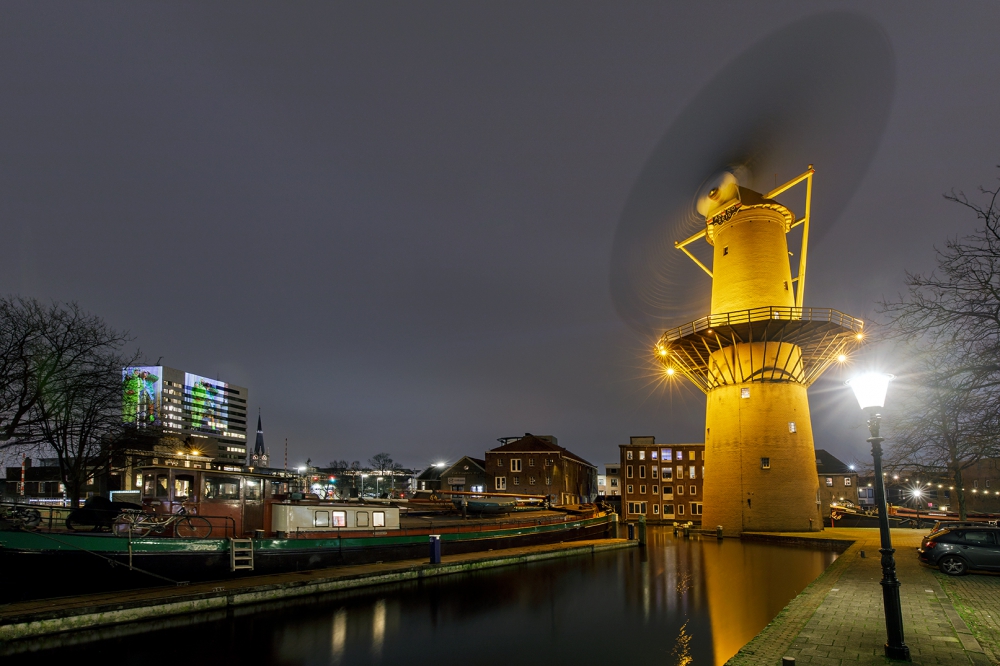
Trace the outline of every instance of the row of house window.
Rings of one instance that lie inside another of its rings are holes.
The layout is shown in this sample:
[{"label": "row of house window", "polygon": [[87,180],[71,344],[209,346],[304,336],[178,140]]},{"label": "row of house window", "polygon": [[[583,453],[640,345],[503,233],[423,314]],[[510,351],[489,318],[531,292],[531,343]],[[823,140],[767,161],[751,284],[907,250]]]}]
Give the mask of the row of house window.
[{"label": "row of house window", "polygon": [[[685,470],[684,466],[679,465],[675,468],[667,467],[660,468],[654,465],[650,469],[650,479],[656,479],[661,475],[663,480],[669,480],[673,479],[676,468],[676,478],[680,479],[684,479]],[[691,464],[688,468],[688,478],[695,479],[697,466]],[[638,468],[638,478],[646,478],[646,466],[641,464]],[[634,472],[632,465],[626,465],[626,478],[633,478]],[[702,477],[704,477],[704,466],[702,466]]]},{"label": "row of house window", "polygon": [[[843,485],[846,487],[850,487],[852,484],[852,478],[848,476],[843,477]],[[828,487],[832,487],[834,484],[834,477],[825,477],[825,485]]]},{"label": "row of house window", "polygon": [[[522,459],[518,458],[512,458],[510,461],[510,471],[514,472],[518,472],[522,471]],[[552,467],[555,461],[551,458],[546,458],[544,462],[544,467]],[[528,467],[534,467],[536,463],[536,459],[533,457],[528,459]],[[503,458],[497,458],[497,466],[503,469],[504,465]]]},{"label": "row of house window", "polygon": [[[507,477],[495,477],[495,490],[505,490],[507,487]],[[511,486],[520,486],[521,481],[520,476],[511,476]],[[537,485],[537,479],[533,476],[529,476],[527,486],[533,486]],[[545,485],[551,485],[552,483],[551,476],[545,476]]]},{"label": "row of house window", "polygon": [[[668,448],[660,450],[660,460],[665,461],[673,460],[680,461],[684,460],[684,451],[680,450],[674,451]],[[645,460],[647,452],[644,450],[637,450],[638,460]],[[658,451],[649,451],[649,460],[658,460]],[[626,460],[633,460],[633,450],[626,450]],[[695,460],[695,452],[688,452],[688,460]],[[704,449],[700,453],[700,459],[704,461]]]},{"label": "row of house window", "polygon": [[[686,508],[684,504],[663,504],[653,503],[651,507],[653,515],[661,515],[665,517],[681,516],[685,515]],[[628,514],[647,515],[647,502],[627,502],[627,509]],[[703,504],[699,502],[690,502],[690,516],[702,515]]]},{"label": "row of house window", "polygon": [[[674,486],[663,486],[663,496],[669,496],[674,494]],[[697,495],[697,485],[689,485],[689,495]],[[678,485],[675,492],[679,495],[684,495],[685,493],[684,485]],[[655,485],[651,485],[651,493],[655,495],[659,495],[659,486]],[[647,485],[639,485],[639,494],[646,494]],[[634,494],[634,486],[630,484],[627,487],[627,494]]]}]

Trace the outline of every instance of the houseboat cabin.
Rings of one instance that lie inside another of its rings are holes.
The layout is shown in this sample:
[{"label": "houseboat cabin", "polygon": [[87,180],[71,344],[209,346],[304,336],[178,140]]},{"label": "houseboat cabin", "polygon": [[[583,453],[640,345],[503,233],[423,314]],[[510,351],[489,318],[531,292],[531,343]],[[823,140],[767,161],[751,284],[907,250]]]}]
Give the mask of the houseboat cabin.
[{"label": "houseboat cabin", "polygon": [[166,463],[142,467],[142,505],[156,514],[176,514],[183,508],[187,513],[205,518],[212,524],[212,538],[255,536],[294,536],[324,535],[345,531],[374,533],[399,529],[399,508],[391,506],[322,501],[310,493],[293,492],[298,485],[298,478],[283,471],[250,471],[234,468],[212,469],[208,464],[196,463],[186,466],[174,466]]}]

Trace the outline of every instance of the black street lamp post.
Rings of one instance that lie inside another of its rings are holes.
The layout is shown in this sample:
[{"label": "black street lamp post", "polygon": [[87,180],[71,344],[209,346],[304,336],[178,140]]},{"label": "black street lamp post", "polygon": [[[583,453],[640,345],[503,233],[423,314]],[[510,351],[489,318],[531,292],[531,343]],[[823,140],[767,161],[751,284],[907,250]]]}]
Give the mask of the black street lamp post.
[{"label": "black street lamp post", "polygon": [[876,410],[883,407],[888,384],[893,376],[872,374],[856,378],[848,382],[854,391],[862,408],[871,410],[868,422],[870,436],[867,440],[871,445],[874,464],[876,502],[878,511],[881,547],[882,587],[887,639],[884,648],[885,657],[911,662],[910,652],[905,643],[899,590],[900,584],[896,576],[896,569],[889,527],[882,466],[882,443],[885,439],[879,435],[881,416]]}]

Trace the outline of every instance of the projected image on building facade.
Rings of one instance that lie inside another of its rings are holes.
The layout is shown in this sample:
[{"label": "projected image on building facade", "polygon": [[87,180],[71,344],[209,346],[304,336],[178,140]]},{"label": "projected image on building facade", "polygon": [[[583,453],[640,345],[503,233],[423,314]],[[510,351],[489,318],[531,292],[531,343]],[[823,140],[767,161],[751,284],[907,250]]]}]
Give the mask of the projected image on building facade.
[{"label": "projected image on building facade", "polygon": [[184,397],[190,399],[191,428],[200,431],[223,431],[229,427],[228,423],[229,407],[227,393],[228,387],[226,383],[185,372],[184,379],[185,392],[190,394]]},{"label": "projected image on building facade", "polygon": [[123,391],[122,418],[124,423],[134,423],[138,425],[161,425],[162,385],[162,371],[160,367],[150,366],[134,366],[123,369]]}]

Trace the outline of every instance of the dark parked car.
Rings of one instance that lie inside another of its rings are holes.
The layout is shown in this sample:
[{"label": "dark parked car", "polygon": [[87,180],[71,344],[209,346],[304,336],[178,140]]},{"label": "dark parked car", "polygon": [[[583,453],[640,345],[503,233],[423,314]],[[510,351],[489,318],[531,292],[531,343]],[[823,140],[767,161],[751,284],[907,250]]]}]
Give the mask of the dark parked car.
[{"label": "dark parked car", "polygon": [[113,502],[107,498],[99,496],[95,496],[86,500],[84,506],[72,511],[66,519],[66,527],[73,531],[109,531],[115,519],[123,510],[143,510],[141,506],[126,502]]},{"label": "dark parked car", "polygon": [[955,576],[962,575],[971,570],[1000,571],[1000,527],[967,527],[951,527],[931,534],[924,538],[918,552],[919,561],[939,568],[943,573]]}]

